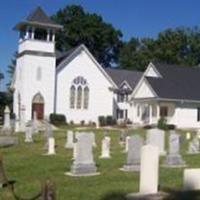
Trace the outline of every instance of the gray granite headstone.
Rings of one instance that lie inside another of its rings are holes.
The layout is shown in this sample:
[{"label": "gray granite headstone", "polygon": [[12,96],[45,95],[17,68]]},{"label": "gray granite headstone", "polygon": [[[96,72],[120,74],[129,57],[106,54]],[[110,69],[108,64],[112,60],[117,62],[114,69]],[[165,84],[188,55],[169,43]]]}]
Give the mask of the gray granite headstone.
[{"label": "gray granite headstone", "polygon": [[0,139],[0,147],[7,147],[15,145],[17,145],[19,142],[18,138],[13,136],[1,136]]},{"label": "gray granite headstone", "polygon": [[154,128],[155,129],[151,129],[147,131],[147,137],[146,144],[151,144],[149,145],[157,146],[159,149],[159,153],[160,155],[164,155],[166,154],[165,149],[165,133],[164,131],[160,129]]},{"label": "gray granite headstone", "polygon": [[193,140],[189,142],[188,153],[189,154],[196,154],[200,153],[199,150],[200,146],[199,142],[199,138],[196,136],[192,139]]},{"label": "gray granite headstone", "polygon": [[179,152],[180,150],[180,135],[176,133],[173,131],[170,132],[169,141],[169,152],[166,157],[166,159],[164,163],[164,166],[169,167],[184,167],[186,164]]},{"label": "gray granite headstone", "polygon": [[129,146],[127,155],[127,159],[126,163],[123,167],[122,170],[127,171],[139,171],[140,167],[141,150],[141,149],[143,145],[143,139],[138,135],[133,135],[135,136],[131,136],[128,142],[129,143],[128,146]]},{"label": "gray granite headstone", "polygon": [[80,133],[82,134],[78,135],[78,139],[76,145],[76,154],[75,159],[71,168],[71,173],[69,174],[76,176],[80,176],[95,175],[97,169],[93,158],[92,145],[93,141],[93,137],[91,133]]}]

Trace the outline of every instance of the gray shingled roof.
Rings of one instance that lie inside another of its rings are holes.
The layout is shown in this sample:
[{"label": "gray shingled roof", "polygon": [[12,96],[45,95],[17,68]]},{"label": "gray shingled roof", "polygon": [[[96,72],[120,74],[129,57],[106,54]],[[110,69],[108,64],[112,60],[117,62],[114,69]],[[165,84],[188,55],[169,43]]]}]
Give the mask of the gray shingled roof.
[{"label": "gray shingled roof", "polygon": [[51,24],[55,25],[56,23],[48,17],[41,7],[39,5],[33,12],[29,14],[29,15],[26,19],[26,21],[33,22],[37,22],[42,23]]},{"label": "gray shingled roof", "polygon": [[172,99],[187,100],[200,101],[200,69],[198,68],[181,66],[164,64],[153,64],[162,76],[162,78],[160,78],[146,77],[151,86],[158,96],[158,97],[163,98]]},{"label": "gray shingled roof", "polygon": [[143,73],[138,71],[128,70],[119,69],[109,68],[105,68],[105,70],[107,73],[112,79],[118,87],[120,86],[123,81],[127,81],[130,86],[131,86],[133,90],[140,79]]},{"label": "gray shingled roof", "polygon": [[40,26],[45,27],[43,26],[50,27],[55,29],[59,29],[63,27],[62,26],[56,23],[48,16],[46,14],[41,7],[38,6],[34,11],[29,14],[27,18],[23,21],[18,23],[15,27],[15,29],[19,29],[22,28],[27,25],[33,25]]}]

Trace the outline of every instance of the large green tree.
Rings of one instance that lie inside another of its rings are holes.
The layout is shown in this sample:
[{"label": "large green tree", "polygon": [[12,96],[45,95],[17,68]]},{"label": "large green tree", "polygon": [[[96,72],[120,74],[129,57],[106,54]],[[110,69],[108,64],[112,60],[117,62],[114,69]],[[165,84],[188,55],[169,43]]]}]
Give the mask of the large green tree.
[{"label": "large green tree", "polygon": [[119,48],[120,48],[122,42],[121,41],[122,33],[114,28],[111,24],[105,22],[102,17],[96,14],[92,14],[87,12],[80,6],[75,5],[71,5],[64,8],[65,9],[60,9],[56,14],[51,17],[56,22],[60,24],[65,28],[57,34],[57,49],[62,51],[66,51],[71,48],[75,47],[81,44],[85,44],[96,58],[101,64],[107,67],[112,65],[113,63],[117,63],[118,59]]},{"label": "large green tree", "polygon": [[170,64],[174,64],[190,66],[194,66],[199,65],[200,61],[200,29],[196,27],[194,28],[187,28],[181,27],[183,28],[169,29],[159,33],[157,38],[154,39],[150,38],[144,38],[140,39],[132,38],[127,42],[123,46],[121,49],[119,58],[120,66],[130,69],[136,69],[144,71],[149,62],[153,61],[154,62],[161,62]]}]

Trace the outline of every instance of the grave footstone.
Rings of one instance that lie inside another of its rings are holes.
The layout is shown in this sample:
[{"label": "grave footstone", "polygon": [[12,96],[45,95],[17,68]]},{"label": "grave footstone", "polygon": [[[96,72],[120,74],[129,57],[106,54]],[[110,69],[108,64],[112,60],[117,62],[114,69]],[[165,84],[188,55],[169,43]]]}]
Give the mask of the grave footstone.
[{"label": "grave footstone", "polygon": [[162,155],[166,155],[165,146],[165,133],[164,131],[160,129],[154,128],[155,129],[151,129],[147,131],[147,137],[146,144],[148,144],[156,146],[159,148],[159,154]]},{"label": "grave footstone", "polygon": [[143,145],[143,139],[138,135],[133,135],[135,136],[131,136],[128,142],[129,142],[129,146],[127,155],[127,159],[126,163],[121,170],[124,171],[139,171],[140,169],[141,150],[141,149]]},{"label": "grave footstone", "polygon": [[200,169],[185,169],[184,172],[184,190],[187,190],[185,191],[190,190],[188,191],[196,190],[200,190]]},{"label": "grave footstone", "polygon": [[110,137],[107,136],[103,138],[102,143],[102,152],[100,158],[110,158],[110,141],[111,141]]},{"label": "grave footstone", "polygon": [[69,130],[71,131],[67,131],[66,138],[67,138],[65,146],[65,148],[73,148],[74,144],[74,136],[73,131]]},{"label": "grave footstone", "polygon": [[76,146],[76,152],[75,159],[71,167],[71,172],[66,173],[67,175],[76,176],[90,176],[99,174],[98,172],[97,174],[97,169],[94,161],[93,156],[92,148],[93,138],[91,133],[83,133],[79,135],[78,138]]},{"label": "grave footstone", "polygon": [[200,146],[199,142],[199,138],[196,136],[192,139],[193,140],[189,142],[188,153],[189,154],[196,154],[200,153],[199,150]]},{"label": "grave footstone", "polygon": [[166,159],[164,163],[164,166],[167,167],[185,167],[186,164],[179,152],[180,150],[180,135],[176,133],[173,131],[170,132],[169,141],[169,151],[166,157]]}]

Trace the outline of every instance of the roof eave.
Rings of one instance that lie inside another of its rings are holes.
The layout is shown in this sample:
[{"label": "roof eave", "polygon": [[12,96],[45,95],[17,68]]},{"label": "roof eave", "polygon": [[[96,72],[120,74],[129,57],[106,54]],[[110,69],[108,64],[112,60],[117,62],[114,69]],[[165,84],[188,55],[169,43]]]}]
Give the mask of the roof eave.
[{"label": "roof eave", "polygon": [[17,30],[19,30],[23,28],[23,27],[27,25],[39,27],[44,27],[51,28],[57,30],[61,29],[62,31],[63,27],[62,25],[55,24],[45,23],[30,21],[24,21],[19,23],[12,29]]}]

